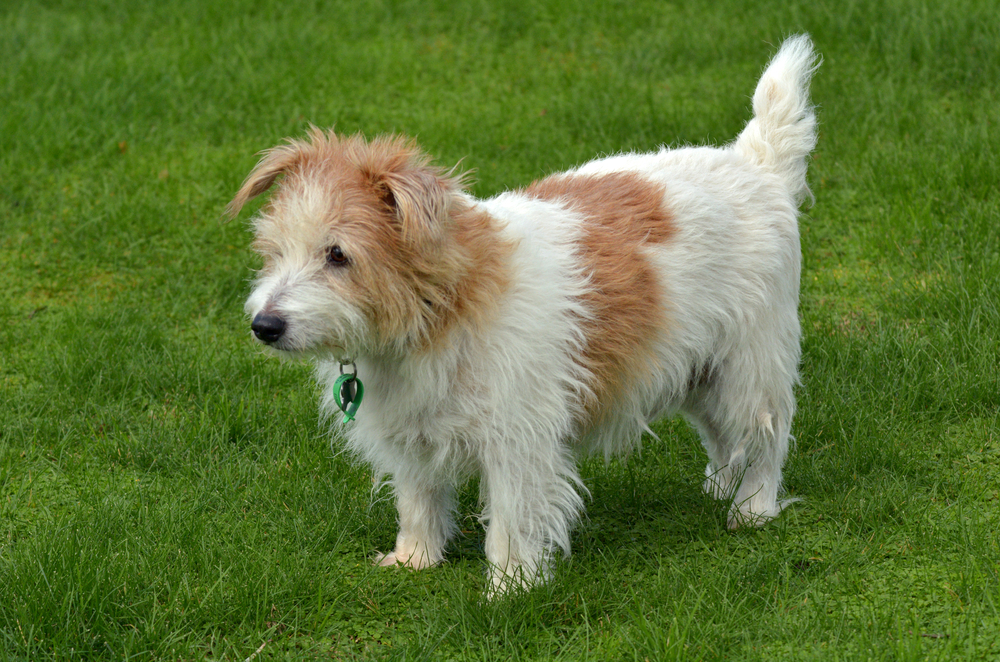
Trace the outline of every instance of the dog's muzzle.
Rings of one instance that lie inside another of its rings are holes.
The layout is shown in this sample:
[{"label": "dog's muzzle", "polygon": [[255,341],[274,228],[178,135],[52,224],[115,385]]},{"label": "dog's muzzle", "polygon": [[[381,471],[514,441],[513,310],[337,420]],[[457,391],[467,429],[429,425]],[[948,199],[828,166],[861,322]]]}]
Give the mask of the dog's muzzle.
[{"label": "dog's muzzle", "polygon": [[284,319],[275,315],[266,315],[262,313],[258,313],[252,321],[251,328],[255,336],[261,341],[268,344],[272,344],[278,341],[283,335],[286,328],[286,324]]}]

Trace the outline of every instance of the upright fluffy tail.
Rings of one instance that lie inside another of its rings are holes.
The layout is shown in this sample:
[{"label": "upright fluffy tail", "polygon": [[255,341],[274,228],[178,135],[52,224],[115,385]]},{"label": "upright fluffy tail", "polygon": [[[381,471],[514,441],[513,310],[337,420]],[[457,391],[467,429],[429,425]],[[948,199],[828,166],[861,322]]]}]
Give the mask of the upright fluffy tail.
[{"label": "upright fluffy tail", "polygon": [[782,177],[799,203],[811,195],[806,181],[807,157],[816,144],[816,118],[808,98],[809,82],[820,63],[808,35],[797,35],[786,40],[763,74],[756,88],[753,98],[754,115],[732,147],[749,160]]}]

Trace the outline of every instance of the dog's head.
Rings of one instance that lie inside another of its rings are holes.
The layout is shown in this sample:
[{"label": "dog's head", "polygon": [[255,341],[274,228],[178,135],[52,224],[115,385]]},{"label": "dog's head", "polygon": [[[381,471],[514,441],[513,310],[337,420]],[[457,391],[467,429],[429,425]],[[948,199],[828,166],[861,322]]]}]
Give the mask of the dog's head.
[{"label": "dog's head", "polygon": [[307,139],[268,149],[226,210],[234,218],[246,203],[280,181],[274,194],[253,220],[254,248],[264,261],[245,306],[256,338],[274,349],[290,354],[352,356],[362,353],[405,351],[428,340],[454,308],[472,268],[476,251],[468,248],[481,233],[468,233],[470,206],[461,179],[434,167],[412,142],[396,137],[378,138],[370,142],[357,136],[344,138],[314,128]]}]

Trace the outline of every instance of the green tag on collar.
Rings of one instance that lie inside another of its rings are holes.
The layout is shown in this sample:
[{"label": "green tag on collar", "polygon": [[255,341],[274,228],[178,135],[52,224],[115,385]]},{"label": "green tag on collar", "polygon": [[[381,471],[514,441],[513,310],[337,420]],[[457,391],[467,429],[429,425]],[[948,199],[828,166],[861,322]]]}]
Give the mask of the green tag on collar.
[{"label": "green tag on collar", "polygon": [[342,374],[335,382],[333,389],[334,398],[338,406],[344,414],[343,424],[353,420],[362,401],[364,393],[364,386],[360,379],[357,378],[356,374]]}]

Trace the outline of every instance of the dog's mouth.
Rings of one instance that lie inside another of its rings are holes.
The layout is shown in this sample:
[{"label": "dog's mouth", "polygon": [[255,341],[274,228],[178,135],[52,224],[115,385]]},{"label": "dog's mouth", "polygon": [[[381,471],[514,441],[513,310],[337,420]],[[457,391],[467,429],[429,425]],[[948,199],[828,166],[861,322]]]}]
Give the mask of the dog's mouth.
[{"label": "dog's mouth", "polygon": [[277,358],[283,361],[296,361],[307,360],[315,357],[316,353],[307,348],[303,348],[296,345],[288,340],[280,340],[276,342],[266,342],[259,339],[255,338],[257,344],[261,347],[264,354]]}]

